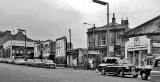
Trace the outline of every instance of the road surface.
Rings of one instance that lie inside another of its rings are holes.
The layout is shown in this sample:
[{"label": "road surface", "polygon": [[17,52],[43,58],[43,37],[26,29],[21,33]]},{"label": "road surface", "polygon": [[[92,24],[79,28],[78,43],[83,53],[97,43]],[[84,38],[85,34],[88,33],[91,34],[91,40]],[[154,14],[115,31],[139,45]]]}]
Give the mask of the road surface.
[{"label": "road surface", "polygon": [[131,76],[128,76],[124,78],[116,77],[111,75],[109,76],[104,76],[99,74],[101,73],[97,73],[94,71],[80,70],[76,70],[68,68],[52,69],[39,68],[23,66],[8,64],[0,63],[0,82],[150,82],[148,81],[142,80],[139,78],[131,78]]}]

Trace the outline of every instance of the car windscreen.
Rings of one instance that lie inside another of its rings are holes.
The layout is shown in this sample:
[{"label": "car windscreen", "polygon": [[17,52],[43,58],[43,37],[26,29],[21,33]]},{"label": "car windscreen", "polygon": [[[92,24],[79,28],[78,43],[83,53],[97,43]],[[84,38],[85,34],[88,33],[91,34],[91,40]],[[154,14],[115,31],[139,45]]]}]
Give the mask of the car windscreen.
[{"label": "car windscreen", "polygon": [[106,63],[113,64],[117,64],[117,59],[108,59],[107,58]]}]

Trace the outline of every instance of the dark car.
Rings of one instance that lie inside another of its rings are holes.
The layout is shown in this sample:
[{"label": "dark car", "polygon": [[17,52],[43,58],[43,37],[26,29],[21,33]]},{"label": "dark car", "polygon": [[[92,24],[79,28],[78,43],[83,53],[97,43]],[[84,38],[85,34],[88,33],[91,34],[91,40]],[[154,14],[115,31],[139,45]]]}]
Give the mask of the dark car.
[{"label": "dark car", "polygon": [[51,60],[43,60],[43,67],[46,68],[50,68],[55,69],[56,67],[56,63],[55,63]]},{"label": "dark car", "polygon": [[107,66],[112,65],[114,64],[112,63],[107,61],[108,57],[104,57],[106,58],[103,58],[101,63],[97,66],[97,70],[102,73],[102,69]]},{"label": "dark car", "polygon": [[123,77],[126,75],[132,75],[135,79],[138,75],[138,69],[135,69],[137,68],[130,63],[129,62],[127,59],[124,59],[116,57],[106,57],[108,58],[104,58],[106,65],[105,64],[102,68],[101,66],[101,70],[100,68],[98,69],[102,71],[101,72],[102,75],[109,74],[113,74],[118,76]]},{"label": "dark car", "polygon": [[158,58],[155,58],[154,62],[153,67],[150,74],[150,82],[160,82],[160,57],[156,57]]}]

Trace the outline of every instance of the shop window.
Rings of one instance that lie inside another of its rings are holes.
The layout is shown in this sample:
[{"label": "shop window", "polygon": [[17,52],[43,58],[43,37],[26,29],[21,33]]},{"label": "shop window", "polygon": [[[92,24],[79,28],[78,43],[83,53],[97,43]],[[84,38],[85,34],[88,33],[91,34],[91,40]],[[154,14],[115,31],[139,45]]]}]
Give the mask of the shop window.
[{"label": "shop window", "polygon": [[15,52],[14,48],[12,52],[15,53]]}]

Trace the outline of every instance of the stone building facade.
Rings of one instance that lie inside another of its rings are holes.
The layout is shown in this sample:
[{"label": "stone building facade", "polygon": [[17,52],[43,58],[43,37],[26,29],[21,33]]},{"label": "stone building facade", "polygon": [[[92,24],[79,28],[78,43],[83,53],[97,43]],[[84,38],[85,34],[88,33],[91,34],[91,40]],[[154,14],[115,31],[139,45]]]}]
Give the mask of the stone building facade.
[{"label": "stone building facade", "polygon": [[158,16],[154,18],[134,28],[127,32],[123,35],[123,40],[125,40],[125,58],[126,58],[135,65],[151,65],[153,61],[151,60],[155,57],[156,57],[160,56],[160,16]]},{"label": "stone building facade", "polygon": [[12,56],[17,57],[22,57],[24,53],[25,43],[25,38],[26,40],[26,51],[28,52],[26,52],[28,55],[30,57],[34,55],[33,52],[34,54],[34,41],[26,36],[27,35],[24,35],[22,31],[18,31],[17,33],[13,35],[12,33],[11,35],[11,31],[7,31],[5,32],[4,32],[3,36],[0,37],[1,41],[0,40],[0,44],[2,48],[1,48],[3,52],[3,57],[7,58],[11,58]]},{"label": "stone building facade", "polygon": [[89,28],[87,32],[87,40],[88,52],[89,56],[95,58],[99,58],[99,59],[105,56],[115,57],[119,56],[118,57],[124,56],[124,43],[121,38],[120,35],[124,34],[129,28],[129,24],[128,19],[124,20],[122,18],[121,23],[121,24],[116,23],[116,19],[114,13],[113,16],[112,21],[109,25],[109,32],[110,30],[108,37],[109,35],[108,39],[109,37],[110,50],[111,50],[107,56],[107,44],[108,46],[107,41],[107,25],[105,25],[101,27],[97,27]]}]

